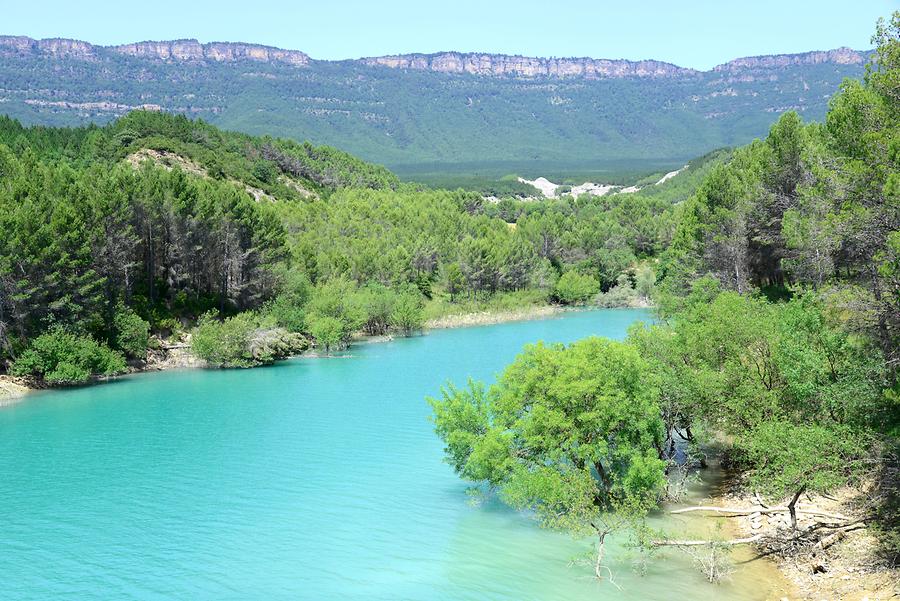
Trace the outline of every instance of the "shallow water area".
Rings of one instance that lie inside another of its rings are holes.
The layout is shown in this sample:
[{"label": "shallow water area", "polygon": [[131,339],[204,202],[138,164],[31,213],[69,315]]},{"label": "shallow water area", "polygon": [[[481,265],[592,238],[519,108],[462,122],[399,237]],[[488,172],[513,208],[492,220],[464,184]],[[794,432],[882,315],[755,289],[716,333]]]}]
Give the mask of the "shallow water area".
[{"label": "shallow water area", "polygon": [[632,569],[636,556],[613,540],[609,561],[617,585],[593,580],[591,567],[571,561],[591,551],[591,543],[544,530],[492,499],[480,505],[469,504],[463,483],[442,460],[442,444],[432,431],[425,395],[435,395],[447,380],[463,385],[467,377],[490,380],[530,341],[569,342],[593,334],[622,338],[631,322],[651,319],[647,310],[621,309],[569,313],[549,319],[438,331],[422,336],[354,347],[343,359],[302,358],[255,370],[181,371],[137,375],[89,388],[35,393],[25,401],[0,409],[0,495],[5,509],[0,538],[0,596],[12,599],[78,598],[199,599],[258,598],[275,599],[460,600],[715,599],[760,600],[779,596],[772,566],[758,561],[743,567],[724,585],[711,585],[677,552],[650,561],[643,577]]}]

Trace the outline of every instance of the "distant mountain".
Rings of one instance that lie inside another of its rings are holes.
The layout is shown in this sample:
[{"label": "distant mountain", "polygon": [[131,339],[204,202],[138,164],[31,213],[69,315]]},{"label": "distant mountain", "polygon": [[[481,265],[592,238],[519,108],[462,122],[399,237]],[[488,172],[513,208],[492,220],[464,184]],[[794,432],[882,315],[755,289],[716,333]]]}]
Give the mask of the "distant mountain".
[{"label": "distant mountain", "polygon": [[301,52],[245,43],[200,43],[195,40],[144,42],[107,47],[76,40],[0,36],[0,111],[26,122],[59,125],[107,121],[137,108],[179,112],[251,134],[271,134],[335,146],[392,167],[402,173],[426,169],[463,169],[470,165],[494,165],[496,169],[528,173],[558,164],[578,168],[627,163],[672,164],[719,147],[740,144],[763,134],[782,111],[797,110],[807,119],[822,119],[829,99],[844,77],[861,77],[869,53],[845,49],[797,54],[739,58],[704,72],[652,60],[636,61],[583,58],[542,58],[476,53],[409,54],[340,61],[318,61]]}]

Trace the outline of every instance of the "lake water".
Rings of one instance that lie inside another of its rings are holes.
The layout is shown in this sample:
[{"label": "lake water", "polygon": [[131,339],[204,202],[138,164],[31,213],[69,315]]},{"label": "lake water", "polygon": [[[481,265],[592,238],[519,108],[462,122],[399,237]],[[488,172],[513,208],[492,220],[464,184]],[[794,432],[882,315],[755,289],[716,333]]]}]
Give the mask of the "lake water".
[{"label": "lake water", "polygon": [[3,599],[193,599],[426,600],[767,599],[776,594],[771,569],[757,562],[741,568],[728,584],[711,586],[677,553],[651,560],[643,577],[634,572],[635,555],[612,543],[610,562],[618,586],[594,581],[590,567],[572,561],[591,548],[562,534],[545,531],[493,500],[475,507],[466,499],[465,486],[442,461],[442,444],[432,431],[426,398],[449,379],[462,385],[467,377],[491,380],[526,343],[539,340],[567,342],[592,334],[621,338],[631,322],[650,317],[643,310],[604,310],[569,314],[553,319],[433,332],[426,336],[354,347],[347,358],[299,359],[256,370],[188,371],[136,375],[98,386],[40,393],[0,411],[0,593]]}]

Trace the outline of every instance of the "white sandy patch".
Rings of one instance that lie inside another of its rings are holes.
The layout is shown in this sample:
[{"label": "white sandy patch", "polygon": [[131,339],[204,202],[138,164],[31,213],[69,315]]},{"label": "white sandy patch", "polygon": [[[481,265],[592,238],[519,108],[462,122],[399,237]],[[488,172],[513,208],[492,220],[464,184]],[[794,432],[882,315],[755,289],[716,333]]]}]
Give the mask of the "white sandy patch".
[{"label": "white sandy patch", "polygon": [[601,184],[590,182],[585,182],[587,183],[572,187],[571,195],[577,197],[583,194],[589,194],[593,196],[603,196],[619,187],[618,186],[606,184]]},{"label": "white sandy patch", "polygon": [[[586,194],[599,197],[611,193],[637,193],[643,188],[635,185],[623,187],[617,185],[591,182],[586,182],[579,185],[571,187],[571,191],[564,194],[576,197]],[[530,185],[539,190],[545,198],[557,198],[562,195],[557,193],[561,185],[552,182],[544,177],[539,177],[534,180],[528,180],[519,176],[518,181]],[[660,185],[673,178],[689,167],[686,165],[680,169],[666,173],[653,185]],[[491,197],[486,197],[490,202],[495,200]]]},{"label": "white sandy patch", "polygon": [[534,180],[527,180],[519,176],[518,181],[522,183],[528,184],[538,189],[546,197],[551,198],[555,197],[558,185],[551,182],[542,176]]},{"label": "white sandy patch", "polygon": [[686,164],[685,166],[677,170],[667,173],[658,181],[657,181],[655,185],[659,185],[674,177],[689,167]]}]

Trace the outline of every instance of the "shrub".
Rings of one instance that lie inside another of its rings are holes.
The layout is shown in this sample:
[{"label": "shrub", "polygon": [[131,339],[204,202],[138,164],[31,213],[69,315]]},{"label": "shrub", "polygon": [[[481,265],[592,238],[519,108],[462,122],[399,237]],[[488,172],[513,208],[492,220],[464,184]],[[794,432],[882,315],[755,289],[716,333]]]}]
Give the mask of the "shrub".
[{"label": "shrub", "polygon": [[120,304],[116,310],[113,321],[115,333],[114,342],[115,347],[129,357],[136,358],[142,358],[146,357],[149,338],[149,330],[150,324],[144,320],[132,310]]},{"label": "shrub", "polygon": [[252,354],[250,348],[251,336],[257,327],[256,316],[250,313],[241,314],[221,321],[217,320],[213,312],[202,315],[197,327],[193,330],[191,342],[192,351],[199,357],[216,366],[229,367],[251,367],[257,363]]},{"label": "shrub", "polygon": [[422,298],[417,289],[413,288],[399,295],[396,302],[390,317],[391,326],[406,335],[423,327],[424,323],[424,304]]},{"label": "shrub", "polygon": [[269,363],[299,353],[308,348],[308,341],[301,335],[276,326],[274,319],[251,312],[244,313],[219,321],[212,312],[203,315],[193,332],[191,345],[193,352],[213,366],[224,367],[252,367]]},{"label": "shrub", "polygon": [[347,336],[344,324],[339,319],[328,316],[316,316],[309,320],[308,327],[310,334],[314,337],[321,348],[328,352],[334,349],[342,348],[346,343]]},{"label": "shrub", "polygon": [[303,332],[306,324],[305,319],[306,314],[302,305],[293,302],[291,298],[285,295],[280,295],[265,305],[264,313],[273,319],[276,324],[292,332]]},{"label": "shrub", "polygon": [[597,295],[595,302],[598,306],[606,308],[627,307],[634,306],[638,300],[638,294],[636,290],[632,288],[630,280],[627,275],[621,274],[617,280],[617,284],[605,293],[601,293]]},{"label": "shrub", "polygon": [[[307,306],[306,322],[308,331],[328,350],[346,346],[354,332],[364,325],[367,319],[367,313],[363,306],[355,284],[340,277],[317,286]],[[321,340],[319,334],[325,337]]]},{"label": "shrub", "polygon": [[35,376],[50,384],[65,385],[77,384],[86,382],[94,375],[103,375],[107,376],[123,373],[126,369],[124,357],[119,353],[87,336],[80,336],[60,328],[56,328],[37,337],[12,365],[11,373],[18,376]]},{"label": "shrub", "polygon": [[599,292],[600,288],[599,282],[592,276],[582,274],[574,270],[567,272],[560,277],[554,290],[554,298],[559,302],[563,304],[577,304],[586,302],[593,297]]},{"label": "shrub", "polygon": [[398,301],[398,296],[396,292],[380,284],[375,283],[368,285],[360,290],[356,296],[358,304],[365,313],[365,321],[362,326],[363,330],[370,335],[378,335],[385,334],[391,325],[393,312]]}]

